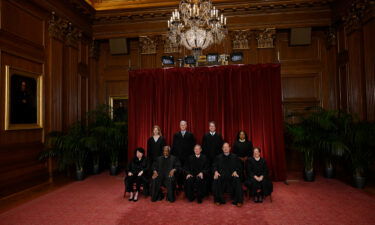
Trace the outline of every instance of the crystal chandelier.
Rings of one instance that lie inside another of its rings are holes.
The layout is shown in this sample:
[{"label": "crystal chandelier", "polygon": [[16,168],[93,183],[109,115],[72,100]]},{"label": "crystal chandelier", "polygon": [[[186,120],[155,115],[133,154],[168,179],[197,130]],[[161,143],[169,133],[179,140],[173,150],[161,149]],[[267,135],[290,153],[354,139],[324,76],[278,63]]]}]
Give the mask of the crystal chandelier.
[{"label": "crystal chandelier", "polygon": [[192,50],[196,60],[200,55],[202,50],[205,49],[211,45],[220,43],[225,37],[227,33],[227,29],[226,25],[227,19],[224,15],[219,13],[219,10],[214,7],[211,0],[181,0],[179,8],[174,10],[171,17],[168,21],[169,38],[172,43],[185,46],[187,49]]}]

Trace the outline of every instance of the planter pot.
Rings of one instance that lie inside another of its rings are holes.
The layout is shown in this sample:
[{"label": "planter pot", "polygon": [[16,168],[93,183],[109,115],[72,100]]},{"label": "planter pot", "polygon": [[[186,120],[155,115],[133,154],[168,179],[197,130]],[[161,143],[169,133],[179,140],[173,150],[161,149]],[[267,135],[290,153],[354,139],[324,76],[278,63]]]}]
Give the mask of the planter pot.
[{"label": "planter pot", "polygon": [[363,189],[365,185],[366,179],[365,177],[359,176],[353,176],[354,185],[356,188]]},{"label": "planter pot", "polygon": [[117,166],[111,165],[110,168],[110,175],[113,176],[117,175]]},{"label": "planter pot", "polygon": [[84,180],[84,171],[82,170],[76,170],[76,178],[79,182],[80,181]]},{"label": "planter pot", "polygon": [[93,174],[99,174],[99,164],[94,164],[93,167]]},{"label": "planter pot", "polygon": [[315,177],[314,175],[314,171],[312,170],[310,171],[304,171],[304,179],[305,181],[310,182],[314,181]]},{"label": "planter pot", "polygon": [[333,178],[334,176],[334,168],[332,167],[326,167],[325,170],[325,177],[328,178]]}]

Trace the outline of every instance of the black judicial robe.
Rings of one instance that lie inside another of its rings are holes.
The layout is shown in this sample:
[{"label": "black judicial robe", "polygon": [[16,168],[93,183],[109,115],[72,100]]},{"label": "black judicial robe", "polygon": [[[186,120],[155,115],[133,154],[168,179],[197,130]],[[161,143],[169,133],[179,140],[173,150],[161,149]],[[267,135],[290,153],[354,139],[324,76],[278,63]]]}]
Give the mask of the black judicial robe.
[{"label": "black judicial robe", "polygon": [[151,200],[154,201],[158,200],[162,194],[160,188],[161,185],[164,185],[167,189],[167,200],[174,203],[175,199],[174,191],[175,185],[175,176],[169,178],[169,173],[172,169],[176,169],[175,175],[180,169],[181,165],[180,162],[177,157],[171,155],[167,157],[167,158],[163,156],[157,157],[153,164],[152,168],[152,172],[156,170],[158,174],[158,178],[152,179],[151,184]]},{"label": "black judicial robe", "polygon": [[237,155],[237,156],[242,158],[243,157],[250,157],[252,156],[253,146],[252,142],[250,141],[241,142],[238,140],[234,143],[233,148],[233,153]]},{"label": "black judicial robe", "polygon": [[175,133],[173,139],[173,144],[171,154],[175,156],[179,159],[182,164],[187,160],[188,156],[193,155],[194,153],[193,149],[196,143],[195,140],[194,135],[190,132],[186,131],[183,137],[181,132],[179,132]]},{"label": "black judicial robe", "polygon": [[[245,185],[249,188],[252,195],[255,195],[257,190],[261,188],[263,196],[267,196],[271,194],[273,190],[273,186],[272,182],[269,177],[267,164],[264,158],[260,158],[258,161],[252,157],[250,157],[247,161],[247,180],[245,181]],[[256,181],[254,177],[255,176],[260,176],[263,175],[264,179],[260,182]]]},{"label": "black judicial robe", "polygon": [[241,175],[240,171],[242,167],[239,158],[235,154],[231,153],[227,156],[222,153],[215,158],[213,165],[213,172],[217,171],[220,175],[219,178],[213,181],[213,186],[214,202],[225,203],[223,196],[224,192],[229,192],[232,194],[233,202],[235,204],[243,202],[243,197],[242,186],[241,181],[239,177],[233,177],[232,174],[236,171],[238,175]]},{"label": "black judicial robe", "polygon": [[[144,157],[140,160],[136,157],[134,157],[132,161],[128,164],[127,168],[127,172],[130,172],[134,175],[130,176],[126,176],[125,180],[126,190],[128,192],[132,192],[133,190],[133,184],[136,183],[136,190],[140,192],[140,186],[143,185],[144,187],[144,191],[146,195],[148,194],[147,179],[146,177],[148,173],[149,165],[148,161],[146,157]],[[142,176],[138,176],[138,173],[141,172],[142,170],[143,172]]]},{"label": "black judicial robe", "polygon": [[160,136],[156,142],[155,141],[153,137],[150,137],[147,142],[147,155],[151,163],[152,162],[158,157],[161,156],[163,151],[163,147],[166,146],[166,142],[164,137]]},{"label": "black judicial robe", "polygon": [[214,161],[215,157],[221,153],[222,153],[222,146],[224,142],[224,141],[221,135],[216,132],[215,133],[214,135],[211,135],[211,133],[207,133],[203,136],[202,141],[202,153],[206,155],[210,161],[211,164]]},{"label": "black judicial robe", "polygon": [[[189,179],[185,179],[185,193],[187,197],[190,201],[194,201],[194,194],[195,196],[194,190],[196,190],[197,194],[197,198],[201,200],[207,193],[207,180],[210,175],[210,171],[209,162],[206,156],[202,154],[199,157],[199,158],[194,155],[189,156],[186,162],[185,163],[184,170],[183,168],[185,177],[189,174],[193,175]],[[196,176],[202,172],[203,174],[203,179],[202,179]]]}]

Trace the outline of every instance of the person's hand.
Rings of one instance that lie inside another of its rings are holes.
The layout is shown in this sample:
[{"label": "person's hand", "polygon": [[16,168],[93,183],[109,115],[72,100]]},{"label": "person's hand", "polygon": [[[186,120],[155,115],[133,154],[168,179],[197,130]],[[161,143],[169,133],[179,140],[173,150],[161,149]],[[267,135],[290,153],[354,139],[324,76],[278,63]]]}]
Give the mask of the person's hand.
[{"label": "person's hand", "polygon": [[259,178],[258,182],[259,180],[259,182],[263,180],[264,176],[262,174]]},{"label": "person's hand", "polygon": [[232,174],[233,177],[239,177],[239,176],[235,170]]},{"label": "person's hand", "polygon": [[175,169],[172,169],[169,173],[169,177],[173,177],[174,175]]},{"label": "person's hand", "polygon": [[202,179],[203,179],[203,173],[201,172],[196,176],[198,177]]},{"label": "person's hand", "polygon": [[189,173],[186,177],[186,179],[188,179],[193,176],[190,174]]},{"label": "person's hand", "polygon": [[143,170],[139,172],[138,175],[138,176],[142,176],[143,174]]},{"label": "person's hand", "polygon": [[128,171],[128,176],[133,176],[133,173],[129,172]]},{"label": "person's hand", "polygon": [[218,174],[218,171],[215,171],[214,176],[215,181],[217,179],[221,176],[219,172]]},{"label": "person's hand", "polygon": [[158,176],[158,175],[157,171],[154,171],[152,177],[152,179],[156,179]]},{"label": "person's hand", "polygon": [[259,177],[255,175],[254,174],[254,179],[258,181],[259,181]]}]

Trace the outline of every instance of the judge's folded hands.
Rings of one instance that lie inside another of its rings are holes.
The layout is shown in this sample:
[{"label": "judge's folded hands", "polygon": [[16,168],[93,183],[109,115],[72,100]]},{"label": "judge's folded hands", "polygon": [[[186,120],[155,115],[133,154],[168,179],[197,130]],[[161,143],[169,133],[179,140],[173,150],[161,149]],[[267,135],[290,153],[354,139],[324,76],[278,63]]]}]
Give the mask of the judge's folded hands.
[{"label": "judge's folded hands", "polygon": [[128,171],[128,176],[133,176],[133,173],[129,172]]},{"label": "judge's folded hands", "polygon": [[219,178],[219,176],[221,176],[219,172],[217,171],[215,171],[214,178],[215,180]]},{"label": "judge's folded hands", "polygon": [[239,176],[235,170],[232,174],[233,177],[239,177]]},{"label": "judge's folded hands", "polygon": [[139,172],[138,175],[138,176],[142,176],[143,172],[143,170]]},{"label": "judge's folded hands", "polygon": [[203,179],[203,173],[201,172],[196,176],[199,177],[201,179]]},{"label": "judge's folded hands", "polygon": [[153,171],[152,179],[154,179],[158,177],[158,175],[157,171]]},{"label": "judge's folded hands", "polygon": [[194,177],[190,174],[189,173],[186,177],[186,179],[189,179],[190,177]]},{"label": "judge's folded hands", "polygon": [[174,176],[174,172],[177,170],[173,169],[169,172],[169,177],[173,177]]},{"label": "judge's folded hands", "polygon": [[254,179],[258,181],[259,182],[261,182],[263,179],[263,175],[259,176],[254,176]]}]

